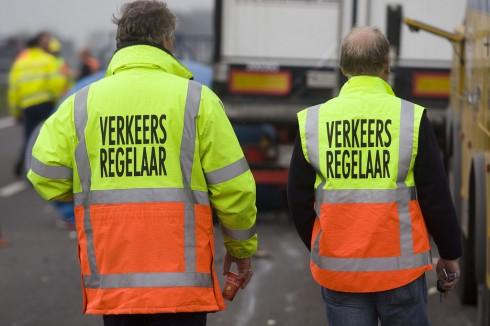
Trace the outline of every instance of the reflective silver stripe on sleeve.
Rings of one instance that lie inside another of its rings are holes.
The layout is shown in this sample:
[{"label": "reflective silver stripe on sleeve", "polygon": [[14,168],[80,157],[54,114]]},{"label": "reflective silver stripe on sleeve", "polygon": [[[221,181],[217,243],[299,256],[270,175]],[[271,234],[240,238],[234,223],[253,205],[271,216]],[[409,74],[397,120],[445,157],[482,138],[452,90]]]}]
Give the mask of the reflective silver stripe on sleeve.
[{"label": "reflective silver stripe on sleeve", "polygon": [[[190,198],[197,202],[191,189],[192,169],[194,160],[196,137],[196,121],[199,111],[201,98],[202,86],[198,83],[193,81],[189,81],[184,114],[184,126],[182,136],[180,158],[181,169],[183,177],[183,183],[184,189]],[[186,203],[184,209],[184,242],[185,268],[186,272],[196,272],[196,250],[195,245],[196,241],[195,236],[195,218],[194,203]]]},{"label": "reflective silver stripe on sleeve", "polygon": [[73,176],[73,172],[72,169],[62,166],[53,166],[47,165],[38,160],[34,157],[32,157],[31,164],[31,170],[37,174],[41,176],[49,179],[62,180],[71,180]]},{"label": "reflective silver stripe on sleeve", "polygon": [[213,288],[213,280],[211,274],[203,273],[132,273],[130,274],[120,274],[98,275],[97,277],[89,276],[84,276],[83,278],[85,287],[95,289],[128,288],[154,288],[177,287],[190,287]]},{"label": "reflective silver stripe on sleeve", "polygon": [[[187,192],[181,188],[142,188],[140,189],[126,189],[104,190],[92,190],[91,195],[91,204],[115,204],[161,202],[183,202],[194,203],[190,198]],[[193,197],[198,204],[209,205],[208,193],[206,192],[193,190]],[[83,202],[83,194],[75,194],[75,205],[81,205]]]},{"label": "reflective silver stripe on sleeve", "polygon": [[256,229],[256,225],[255,225],[248,229],[243,230],[233,229],[228,228],[222,225],[221,226],[223,234],[233,239],[234,240],[243,241],[248,240],[253,237],[257,233]]},{"label": "reflective silver stripe on sleeve", "polygon": [[208,184],[211,185],[218,184],[232,179],[239,176],[249,170],[248,164],[245,158],[243,158],[229,165],[219,169],[213,171],[206,174],[206,179]]},{"label": "reflective silver stripe on sleeve", "polygon": [[[399,189],[406,189],[405,181],[408,175],[412,158],[414,130],[414,104],[401,99],[400,123],[399,157],[397,183]],[[413,257],[413,251],[412,218],[411,220],[409,209],[409,198],[400,194],[398,201],[398,210],[400,230],[400,235],[401,257]]]},{"label": "reflective silver stripe on sleeve", "polygon": [[93,231],[90,216],[90,199],[91,177],[91,171],[86,144],[85,133],[88,117],[87,107],[89,88],[89,85],[81,90],[75,95],[74,104],[74,119],[77,137],[79,142],[75,152],[78,174],[80,179],[82,190],[80,195],[82,204],[84,209],[83,226],[87,241],[87,254],[90,271],[93,277],[97,277],[98,273],[93,238]]},{"label": "reflective silver stripe on sleeve", "polygon": [[416,191],[415,187],[408,187],[410,188],[388,189],[369,189],[329,190],[318,191],[317,194],[318,201],[323,204],[328,203],[334,204],[341,203],[383,203],[398,202],[400,198],[405,198],[416,199]]},{"label": "reflective silver stripe on sleeve", "polygon": [[307,155],[311,165],[316,169],[317,173],[321,174],[319,159],[319,139],[318,135],[319,127],[319,110],[322,105],[318,105],[308,109],[306,119],[305,132]]}]

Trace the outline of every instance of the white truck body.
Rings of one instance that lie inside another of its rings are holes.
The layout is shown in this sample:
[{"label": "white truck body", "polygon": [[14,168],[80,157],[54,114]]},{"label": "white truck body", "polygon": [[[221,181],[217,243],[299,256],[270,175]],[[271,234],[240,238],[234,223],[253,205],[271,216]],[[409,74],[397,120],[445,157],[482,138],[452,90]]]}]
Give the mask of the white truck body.
[{"label": "white truck body", "polygon": [[[337,67],[340,40],[351,30],[353,0],[224,0],[223,4],[222,29],[221,41],[222,47],[221,53],[223,62],[228,64],[267,65],[309,67]],[[397,4],[403,5],[403,14],[414,19],[429,22],[433,25],[451,31],[463,20],[467,0],[357,0],[357,26],[372,25],[379,27],[381,31],[386,32],[386,6]],[[404,25],[402,26],[399,65],[410,67],[426,67],[441,68],[450,67],[452,52],[451,46],[447,41],[426,33],[414,34]],[[445,14],[433,14],[441,11]]]},{"label": "white truck body", "polygon": [[336,61],[340,34],[340,14],[341,0],[224,0],[223,5],[222,50],[221,54],[223,62],[231,64],[263,65],[278,65],[319,67],[334,66]]}]

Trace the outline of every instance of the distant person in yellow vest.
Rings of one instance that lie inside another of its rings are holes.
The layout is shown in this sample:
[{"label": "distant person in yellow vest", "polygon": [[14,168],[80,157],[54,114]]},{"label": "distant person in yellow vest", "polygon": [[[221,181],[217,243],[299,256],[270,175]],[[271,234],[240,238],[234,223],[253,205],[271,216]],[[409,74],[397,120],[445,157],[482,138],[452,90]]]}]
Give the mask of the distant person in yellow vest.
[{"label": "distant person in yellow vest", "polygon": [[290,211],[302,240],[311,252],[310,268],[315,281],[322,286],[329,326],[377,326],[380,320],[382,326],[403,325],[428,325],[426,306],[427,302],[427,291],[424,273],[432,268],[429,235],[433,237],[440,255],[436,268],[442,289],[447,291],[453,288],[459,276],[458,258],[462,255],[459,229],[436,139],[424,108],[396,97],[388,83],[390,45],[384,35],[374,27],[355,28],[341,43],[340,67],[348,79],[337,97],[299,113],[299,136],[296,142],[291,163],[288,190]]},{"label": "distant person in yellow vest", "polygon": [[59,67],[59,72],[64,78],[64,80],[60,80],[61,85],[59,86],[63,89],[63,93],[65,93],[73,86],[74,82],[74,75],[73,71],[62,55],[61,50],[62,52],[62,45],[60,41],[55,37],[51,37],[50,41],[48,45],[48,52],[57,58]]},{"label": "distant person in yellow vest", "polygon": [[56,102],[60,99],[65,90],[63,86],[64,76],[60,73],[58,60],[52,55],[48,53],[49,44],[51,37],[48,33],[42,32],[27,42],[27,48],[19,54],[14,63],[9,74],[8,97],[8,102],[11,115],[24,125],[24,138],[23,145],[19,160],[17,162],[14,171],[17,176],[20,176],[23,170],[24,154],[26,143],[36,126],[50,115]]},{"label": "distant person in yellow vest", "polygon": [[134,1],[124,5],[117,23],[117,49],[109,65],[106,78],[92,84],[68,98],[43,126],[32,152],[32,164],[28,177],[40,195],[47,200],[74,200],[83,290],[83,313],[104,315],[104,325],[206,325],[206,313],[224,310],[225,306],[214,267],[214,244],[213,212],[220,220],[227,252],[224,261],[224,272],[228,273],[232,264],[237,264],[242,289],[246,286],[252,275],[251,257],[257,249],[255,190],[254,179],[220,100],[210,89],[192,80],[192,73],[171,55],[176,18],[161,1]]}]

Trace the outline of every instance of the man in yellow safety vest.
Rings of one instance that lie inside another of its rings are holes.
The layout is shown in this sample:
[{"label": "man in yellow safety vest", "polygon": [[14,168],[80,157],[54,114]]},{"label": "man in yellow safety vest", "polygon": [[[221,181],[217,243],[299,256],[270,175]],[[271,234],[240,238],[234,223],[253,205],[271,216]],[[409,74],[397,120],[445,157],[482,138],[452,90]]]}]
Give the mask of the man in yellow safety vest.
[{"label": "man in yellow safety vest", "polygon": [[[322,287],[329,326],[378,326],[378,318],[382,325],[428,325],[426,310],[426,287],[424,272],[431,269],[429,234],[433,236],[441,257],[437,265],[442,288],[447,291],[455,285],[459,274],[458,258],[462,256],[459,229],[436,140],[424,108],[396,97],[387,82],[389,71],[389,42],[378,29],[370,27],[356,28],[342,42],[340,66],[343,72],[349,79],[342,88],[338,97],[298,113],[299,134],[291,163],[288,195],[291,213],[300,235],[311,252],[310,268],[314,278]],[[445,279],[443,270],[453,277]]]},{"label": "man in yellow safety vest", "polygon": [[24,138],[22,150],[18,161],[15,167],[15,175],[20,176],[23,170],[24,159],[26,144],[37,125],[49,117],[54,108],[55,103],[59,100],[65,91],[65,79],[60,69],[57,59],[47,51],[51,37],[48,33],[42,32],[27,42],[27,48],[21,52],[14,62],[9,75],[8,94],[8,102],[11,115],[23,124],[24,130]]},{"label": "man in yellow safety vest", "polygon": [[117,26],[117,50],[111,61],[105,78],[88,86],[66,100],[44,125],[33,149],[32,165],[28,177],[42,198],[62,200],[74,198],[85,313],[104,315],[105,325],[206,325],[206,313],[223,310],[225,306],[214,267],[214,246],[213,211],[221,222],[226,249],[224,272],[228,272],[232,263],[236,263],[244,288],[252,275],[251,258],[257,247],[255,193],[254,179],[220,100],[210,89],[192,80],[192,73],[171,55],[176,18],[162,1],[139,0],[125,4],[120,18],[115,19]]}]

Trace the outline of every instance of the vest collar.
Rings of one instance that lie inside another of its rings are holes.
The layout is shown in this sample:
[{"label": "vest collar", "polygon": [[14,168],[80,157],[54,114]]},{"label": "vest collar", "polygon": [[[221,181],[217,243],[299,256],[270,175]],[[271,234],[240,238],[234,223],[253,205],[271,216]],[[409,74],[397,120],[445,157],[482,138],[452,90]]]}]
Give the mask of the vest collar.
[{"label": "vest collar", "polygon": [[168,73],[176,75],[190,80],[193,77],[191,72],[169,53],[164,50],[154,46],[146,45],[131,45],[117,50],[110,61],[106,74],[107,76],[116,74],[126,69],[137,68],[160,69]]},{"label": "vest collar", "polygon": [[343,86],[340,92],[339,96],[344,96],[349,94],[362,92],[373,93],[382,93],[391,95],[395,95],[390,85],[380,77],[372,76],[354,76],[349,79]]}]

